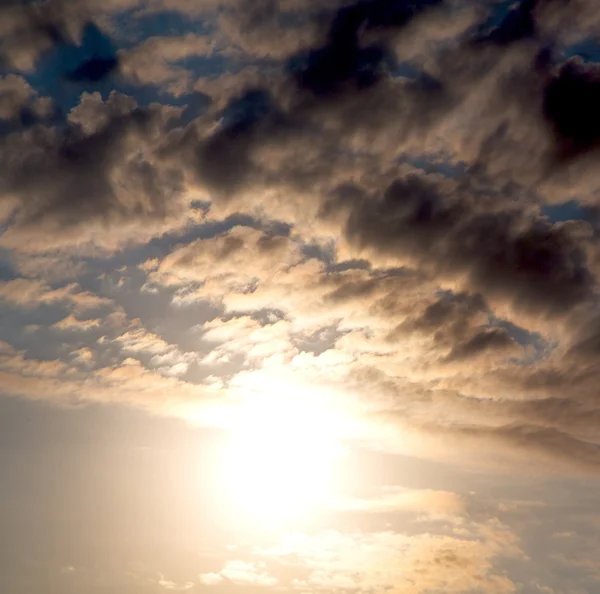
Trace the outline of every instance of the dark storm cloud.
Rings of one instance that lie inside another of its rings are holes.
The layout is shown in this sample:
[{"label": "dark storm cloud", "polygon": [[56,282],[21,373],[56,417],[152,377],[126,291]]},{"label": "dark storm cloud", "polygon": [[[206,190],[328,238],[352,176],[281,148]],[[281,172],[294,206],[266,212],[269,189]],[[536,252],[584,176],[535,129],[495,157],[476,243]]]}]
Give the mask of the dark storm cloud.
[{"label": "dark storm cloud", "polygon": [[132,156],[130,145],[148,141],[162,128],[160,111],[137,107],[127,98],[115,94],[107,103],[91,101],[87,114],[83,108],[82,122],[75,121],[79,112],[73,112],[71,120],[57,128],[35,127],[27,137],[6,136],[0,144],[0,151],[3,156],[0,177],[0,186],[3,194],[20,199],[13,215],[13,229],[55,233],[68,232],[83,223],[100,223],[109,227],[113,225],[131,224],[138,220],[163,220],[169,212],[169,197],[179,190],[181,182],[178,172],[163,171],[149,161],[135,147]]},{"label": "dark storm cloud", "polygon": [[[164,155],[176,158],[180,152],[198,177],[198,182],[217,194],[228,195],[261,184],[306,189],[321,181],[327,182],[338,162],[349,161],[346,143],[355,130],[375,134],[384,131],[388,120],[404,121],[412,129],[427,125],[445,106],[448,98],[443,87],[433,75],[422,73],[414,80],[405,80],[399,88],[389,75],[396,62],[387,43],[420,14],[441,4],[438,0],[410,3],[373,0],[345,6],[333,12],[325,42],[316,48],[309,48],[289,57],[282,76],[270,87],[250,87],[236,92],[216,115],[221,121],[212,134],[205,136],[201,128],[191,127],[170,147],[165,148]],[[261,162],[260,152],[266,148],[293,156],[279,169],[272,163]],[[371,33],[377,40],[365,44],[363,37]],[[336,131],[324,133],[323,125],[331,125]],[[314,153],[319,147],[322,154],[315,160]]]},{"label": "dark storm cloud", "polygon": [[[586,253],[566,226],[538,218],[529,218],[517,210],[494,212],[485,196],[470,195],[450,186],[443,188],[417,176],[394,181],[385,191],[372,195],[367,194],[350,205],[345,232],[349,240],[362,248],[372,248],[380,252],[411,258],[442,275],[467,275],[470,286],[490,297],[498,297],[508,300],[513,306],[557,315],[591,297],[595,281],[586,264]],[[489,210],[481,208],[487,203]]]},{"label": "dark storm cloud", "polygon": [[[249,88],[235,96],[218,115],[223,121],[208,135],[194,122],[164,154],[195,173],[200,184],[217,193],[231,195],[256,183],[303,184],[307,187],[334,172],[337,156],[347,150],[346,141],[356,132],[385,136],[390,128],[402,143],[412,130],[428,132],[467,97],[486,63],[484,58],[468,76],[457,83],[449,72],[424,71],[411,80],[394,81],[388,75],[395,62],[390,43],[417,18],[426,19],[428,11],[439,8],[441,1],[401,2],[366,0],[333,10],[324,42],[293,55],[287,63],[290,77],[283,103],[279,91],[266,88]],[[436,257],[451,272],[468,271],[476,289],[487,284],[492,292],[513,292],[515,303],[527,303],[530,288],[550,308],[578,303],[586,297],[592,282],[586,269],[584,255],[571,240],[567,231],[538,222],[530,228],[515,231],[519,219],[515,214],[475,212],[468,203],[441,195],[433,198],[425,196],[430,189],[422,188],[423,198],[414,198],[413,180],[400,180],[382,194],[385,199],[366,197],[350,219],[347,235],[361,245],[376,245],[421,254],[444,243]],[[592,110],[594,82],[588,68],[563,65],[547,84],[543,100],[545,118],[559,145],[569,147],[570,153],[589,150],[597,140]],[[96,36],[98,43],[79,46],[84,59],[66,75],[79,82],[100,80],[119,68],[114,49],[96,26],[89,24],[82,39]],[[511,9],[484,37],[490,43],[500,47],[531,36],[540,7],[552,4],[527,1]],[[87,147],[103,145],[101,139],[66,140],[66,147],[82,147],[82,159],[71,162],[60,149],[48,156],[54,170],[67,172],[72,166],[74,178],[89,174],[94,166]],[[485,120],[472,122],[483,130],[491,127],[480,161],[496,158],[502,134]],[[266,146],[296,154],[294,160],[285,160],[285,171],[260,161],[260,150]],[[303,147],[312,129],[323,150],[321,162],[304,160]],[[468,43],[448,51],[478,64],[478,50]],[[95,178],[92,194],[111,196],[101,174]],[[94,215],[90,205],[74,208],[69,217]],[[98,168],[112,158],[111,151],[98,150]],[[325,138],[319,131],[325,124],[335,128]],[[400,221],[401,233],[392,230],[390,220]],[[13,184],[28,187],[26,174]],[[119,137],[114,126],[103,137]],[[118,140],[112,140],[113,154],[118,155]],[[153,169],[148,163],[142,167],[151,178]],[[149,179],[147,188],[156,188],[155,180]],[[151,209],[160,211],[159,200]],[[274,11],[272,2],[263,8]],[[62,188],[57,194],[70,194]],[[487,271],[495,267],[497,275]]]},{"label": "dark storm cloud", "polygon": [[[472,95],[480,92],[478,87],[496,67],[508,42],[499,43],[498,31],[511,31],[517,40],[524,36],[511,12],[483,38],[497,47],[495,52],[481,51],[473,36],[454,43],[440,55],[434,54],[427,68],[414,67],[412,76],[402,78],[390,76],[403,58],[392,51],[394,41],[402,38],[405,29],[416,19],[427,23],[427,14],[443,4],[437,1],[410,3],[372,0],[345,6],[333,12],[324,42],[294,54],[287,61],[285,74],[290,78],[278,87],[247,89],[238,93],[224,113],[247,103],[247,96],[261,94],[261,103],[270,106],[257,117],[254,107],[248,111],[248,125],[221,125],[209,140],[192,133],[182,146],[196,153],[200,182],[205,178],[211,189],[218,191],[222,180],[224,193],[228,194],[264,176],[256,156],[264,145],[278,146],[288,151],[297,145],[295,164],[277,173],[280,181],[304,178],[309,184],[311,172],[303,158],[302,142],[306,141],[309,129],[324,147],[322,163],[335,161],[336,155],[348,149],[346,145],[356,133],[378,140],[385,137],[390,147],[400,144],[411,142],[416,144],[429,134],[434,134],[444,119],[472,117],[473,107],[482,114],[470,123],[476,128],[474,136],[482,138],[478,157],[481,168],[515,154],[512,137],[520,134],[502,114],[507,107],[522,109],[522,126],[529,127],[530,112],[542,103],[544,75],[539,57],[525,54],[515,72],[504,74],[492,83],[499,88],[486,99],[490,105],[468,107]],[[527,155],[536,162],[529,169],[539,167],[546,153],[542,130],[534,130],[531,136],[541,136],[539,155]],[[525,3],[514,9],[534,18],[532,5]],[[426,24],[422,26],[422,36],[427,37]],[[456,143],[454,138],[448,138],[450,146]]]},{"label": "dark storm cloud", "polygon": [[447,362],[458,361],[470,359],[484,353],[497,352],[501,352],[510,349],[516,345],[514,340],[504,328],[484,328],[479,330],[472,336],[454,346],[447,357]]},{"label": "dark storm cloud", "polygon": [[289,68],[294,79],[301,89],[305,89],[318,96],[325,96],[354,89],[360,90],[377,84],[389,69],[394,66],[394,59],[389,49],[381,42],[368,45],[361,44],[360,33],[370,29],[390,29],[397,32],[424,10],[441,4],[443,0],[424,0],[417,2],[382,0],[366,0],[349,6],[342,7],[333,17],[325,44],[317,49],[295,56],[289,61]]},{"label": "dark storm cloud", "polygon": [[445,351],[444,360],[448,362],[456,362],[474,358],[484,353],[501,352],[516,346],[516,342],[509,334],[505,328],[491,326],[489,322],[490,310],[481,295],[471,295],[464,293],[446,293],[430,304],[416,317],[411,317],[391,332],[389,338],[393,340],[400,336],[416,332],[432,338],[434,348]]},{"label": "dark storm cloud", "polygon": [[[439,62],[437,55],[412,78],[397,80],[388,75],[400,57],[393,54],[392,45],[416,19],[424,19],[423,36],[427,33],[428,12],[440,8],[441,1],[403,2],[364,0],[332,10],[324,41],[293,55],[287,62],[285,88],[248,88],[235,95],[217,115],[220,121],[209,134],[198,120],[164,140],[166,147],[155,159],[127,161],[127,173],[141,195],[126,203],[117,197],[110,175],[127,156],[125,146],[131,133],[143,143],[154,121],[143,108],[113,118],[89,134],[70,124],[63,130],[38,130],[28,139],[8,142],[3,150],[12,157],[3,175],[4,190],[23,199],[15,220],[19,226],[52,225],[68,227],[86,220],[121,221],[165,216],[171,191],[178,189],[185,173],[193,173],[198,184],[216,194],[230,195],[252,188],[253,184],[311,187],[323,179],[349,173],[336,168],[340,155],[351,152],[347,144],[355,132],[369,134],[375,139],[391,135],[383,149],[402,143],[414,128],[423,136],[466,103],[488,66],[518,41],[534,39],[539,15],[554,3],[525,1],[501,15],[498,24],[478,33],[480,42],[494,47],[491,54],[473,44],[472,36],[454,43]],[[415,260],[440,277],[466,276],[469,289],[529,310],[540,310],[555,315],[590,298],[595,282],[587,266],[585,248],[566,225],[551,224],[516,207],[503,208],[502,200],[417,176],[400,177],[382,190],[375,182],[345,202],[324,202],[323,211],[349,213],[344,233],[354,246]],[[593,109],[597,85],[595,69],[572,61],[547,76],[546,85],[535,83],[517,96],[512,105],[518,110],[528,102],[542,107],[540,118],[545,121],[562,154],[574,155],[594,149],[599,134]],[[108,39],[95,25],[88,25],[79,50],[83,59],[66,75],[79,82],[96,81],[114,72],[118,64]],[[515,122],[502,122],[502,110],[498,105],[499,128],[484,106],[479,121],[476,116],[466,125],[490,132],[479,155],[481,167],[515,145],[502,145],[502,136]],[[498,329],[467,337],[463,352],[503,342]],[[260,154],[264,146],[293,155],[279,168]],[[497,103],[519,86],[520,78],[498,81]],[[166,156],[172,171],[163,176],[161,162]],[[533,65],[525,59],[519,67],[527,74]],[[489,186],[499,193],[501,182],[491,178]],[[457,58],[456,68],[435,68]],[[462,76],[459,71],[465,63],[473,66]],[[273,3],[266,3],[260,10],[275,10]],[[545,80],[543,75],[531,71],[531,78]],[[306,159],[305,146],[315,151]],[[55,36],[53,44],[66,43]]]},{"label": "dark storm cloud", "polygon": [[491,14],[488,22],[483,24],[480,31],[475,40],[475,44],[492,44],[504,46],[517,42],[533,38],[542,34],[538,21],[557,8],[568,8],[569,4],[572,4],[571,0],[521,0],[508,6],[503,3],[491,4]]},{"label": "dark storm cloud", "polygon": [[260,88],[244,90],[240,95],[233,97],[219,114],[221,121],[215,132],[203,137],[201,129],[191,126],[174,142],[164,147],[161,154],[166,158],[177,160],[183,156],[200,185],[222,196],[230,196],[236,192],[253,186],[262,172],[262,167],[255,157],[255,153],[262,145],[287,142],[291,137],[287,130],[288,122],[287,117],[280,112],[268,91]]},{"label": "dark storm cloud", "polygon": [[418,330],[434,331],[443,326],[447,326],[448,331],[454,335],[462,334],[473,318],[479,315],[488,313],[488,308],[483,298],[479,295],[471,295],[464,293],[442,295],[438,300],[427,306],[423,313],[407,325]]},{"label": "dark storm cloud", "polygon": [[561,159],[570,159],[600,146],[600,112],[598,107],[600,103],[600,68],[595,64],[586,65],[579,59],[572,59],[559,67],[557,73],[551,77],[545,90],[543,107],[545,115],[554,133],[557,146],[557,156]]},{"label": "dark storm cloud", "polygon": [[75,7],[67,5],[60,1],[48,2],[23,2],[8,0],[0,4],[0,21],[1,25],[0,44],[0,69],[33,70],[40,55],[44,52],[65,41],[72,33],[76,32],[79,26],[81,7]]},{"label": "dark storm cloud", "polygon": [[53,124],[59,116],[58,111],[49,98],[39,97],[23,77],[16,75],[0,76],[0,136],[25,130],[39,123]]},{"label": "dark storm cloud", "polygon": [[197,149],[198,171],[201,179],[211,187],[225,188],[229,192],[233,191],[237,185],[244,182],[252,167],[252,144],[260,142],[263,137],[273,135],[281,122],[269,93],[261,89],[250,89],[241,96],[233,99],[223,112],[223,122],[219,130],[204,143],[200,143]]}]

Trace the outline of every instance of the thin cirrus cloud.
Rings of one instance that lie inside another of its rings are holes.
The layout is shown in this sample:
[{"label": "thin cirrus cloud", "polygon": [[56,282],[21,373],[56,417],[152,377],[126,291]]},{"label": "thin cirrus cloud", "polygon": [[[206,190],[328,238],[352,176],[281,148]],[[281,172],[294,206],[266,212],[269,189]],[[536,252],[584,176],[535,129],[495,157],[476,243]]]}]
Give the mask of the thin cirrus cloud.
[{"label": "thin cirrus cloud", "polygon": [[[596,488],[600,458],[597,356],[600,352],[597,280],[600,258],[597,235],[600,71],[599,20],[592,0],[525,0],[513,4],[470,1],[310,0],[191,2],[184,0],[115,0],[104,2],[0,2],[0,339],[2,394],[69,407],[125,405],[166,419],[176,417],[204,430],[226,427],[229,412],[262,392],[291,399],[310,393],[341,423],[331,431],[354,448],[441,466],[470,477],[432,485],[424,478],[381,473],[368,495],[358,490],[330,512],[342,525],[317,534],[290,534],[203,560],[203,568],[120,567],[140,592],[287,588],[301,592],[397,589],[418,594],[445,587],[451,592],[588,592],[597,574],[591,556],[575,573],[569,559],[596,541],[584,531],[578,546],[565,539],[528,540],[540,527],[520,522],[519,510],[500,499],[540,499],[534,483],[523,493],[525,477],[561,483],[545,496],[545,509],[576,509],[562,489]],[[91,564],[62,558],[58,580],[98,580]],[[391,515],[404,518],[406,526],[376,524]],[[575,520],[555,533],[578,532]]]}]

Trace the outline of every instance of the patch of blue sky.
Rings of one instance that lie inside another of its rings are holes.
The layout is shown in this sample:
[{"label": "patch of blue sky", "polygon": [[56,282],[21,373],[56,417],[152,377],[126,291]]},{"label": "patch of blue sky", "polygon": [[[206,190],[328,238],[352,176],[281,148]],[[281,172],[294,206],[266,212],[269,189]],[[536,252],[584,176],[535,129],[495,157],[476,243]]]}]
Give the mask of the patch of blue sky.
[{"label": "patch of blue sky", "polygon": [[414,64],[410,62],[406,61],[394,63],[392,64],[388,64],[388,71],[389,75],[393,78],[408,78],[412,80],[415,80],[421,76],[422,76],[422,71]]},{"label": "patch of blue sky", "polygon": [[600,62],[600,43],[594,39],[587,39],[565,47],[562,52],[563,58],[566,60],[575,57],[581,58],[583,62],[591,62],[595,63]]},{"label": "patch of blue sky", "polygon": [[25,75],[27,82],[42,96],[48,96],[52,98],[57,108],[63,113],[67,113],[73,107],[78,104],[82,92],[100,92],[103,96],[108,95],[114,86],[110,76],[102,78],[96,81],[81,81],[69,80],[69,74],[75,71],[85,62],[92,59],[109,59],[114,58],[116,50],[108,38],[95,27],[90,25],[86,29],[80,46],[68,43],[59,43],[42,55],[34,72]]},{"label": "patch of blue sky", "polygon": [[536,354],[540,355],[546,351],[548,347],[548,343],[540,333],[529,331],[506,320],[498,318],[494,316],[490,316],[490,325],[501,328],[507,331],[510,336],[520,345],[534,348]]},{"label": "patch of blue sky", "polygon": [[484,36],[488,34],[502,23],[510,11],[514,9],[519,4],[514,0],[506,0],[502,1],[491,3],[487,20],[483,24],[478,26],[478,33]]},{"label": "patch of blue sky", "polygon": [[440,174],[449,178],[457,178],[463,176],[466,172],[467,168],[467,164],[463,162],[457,162],[453,161],[443,154],[435,154],[425,155],[403,155],[399,157],[398,162],[408,164],[429,174]]},{"label": "patch of blue sky", "polygon": [[576,201],[572,200],[561,204],[549,205],[545,205],[541,207],[541,214],[549,219],[553,223],[570,221],[575,220],[588,220],[590,217],[590,213],[587,208]]}]

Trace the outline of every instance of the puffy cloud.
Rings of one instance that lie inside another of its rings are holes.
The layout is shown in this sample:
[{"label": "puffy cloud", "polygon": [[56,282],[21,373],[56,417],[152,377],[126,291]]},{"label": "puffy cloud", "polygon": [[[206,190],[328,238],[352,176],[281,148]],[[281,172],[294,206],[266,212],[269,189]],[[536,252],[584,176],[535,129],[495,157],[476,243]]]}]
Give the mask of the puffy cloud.
[{"label": "puffy cloud", "polygon": [[1,30],[0,63],[3,67],[27,71],[33,70],[41,53],[50,49],[68,33],[76,33],[80,14],[79,10],[72,11],[67,9],[62,2],[23,4],[19,2],[8,1],[1,4],[0,11]]},{"label": "puffy cloud", "polygon": [[51,100],[48,98],[40,98],[36,97],[36,92],[24,78],[13,74],[0,77],[0,119],[4,124],[6,121],[17,120],[12,126],[23,125],[29,120],[35,120],[36,117],[43,117],[44,113],[49,111],[51,107]]},{"label": "puffy cloud", "polygon": [[124,353],[138,356],[142,354],[149,356],[149,365],[163,374],[174,376],[184,375],[188,370],[189,365],[198,359],[198,354],[190,352],[182,352],[174,345],[170,344],[155,334],[146,330],[138,320],[133,320],[126,332],[114,338],[114,342],[120,346]]},{"label": "puffy cloud", "polygon": [[71,315],[69,315],[53,325],[53,327],[59,330],[63,330],[70,331],[68,330],[79,331],[85,331],[89,330],[93,328],[97,328],[100,324],[100,319],[94,319],[80,320]]},{"label": "puffy cloud", "polygon": [[176,302],[183,304],[200,299],[220,301],[226,300],[237,294],[244,295],[252,293],[258,283],[282,273],[300,258],[299,247],[288,237],[247,227],[236,226],[230,230],[211,238],[201,239],[178,247],[160,261],[148,261],[141,266],[148,271],[148,286],[171,286],[180,287],[180,291],[175,295]]},{"label": "puffy cloud", "polygon": [[262,586],[273,586],[277,584],[278,580],[266,572],[264,563],[251,563],[243,561],[228,561],[221,572],[221,575],[235,584],[252,584]]},{"label": "puffy cloud", "polygon": [[377,590],[398,587],[407,592],[416,593],[442,587],[451,592],[461,592],[478,587],[490,592],[514,592],[517,586],[508,578],[495,572],[491,560],[495,557],[520,555],[520,550],[516,536],[498,521],[491,521],[487,524],[470,523],[450,537],[425,533],[410,536],[394,532],[350,533],[334,531],[311,535],[297,533],[285,536],[270,548],[266,547],[260,552],[271,560],[294,559],[296,565],[309,570],[308,577],[294,579],[295,588],[309,588],[321,591],[343,591],[349,589]]},{"label": "puffy cloud", "polygon": [[[1,239],[4,246],[25,251],[42,252],[53,247],[89,242],[93,237],[100,246],[110,247],[126,241],[124,234],[131,234],[129,240],[136,240],[136,230],[147,238],[154,233],[164,232],[180,212],[178,198],[182,188],[181,176],[177,172],[159,167],[140,151],[140,143],[157,141],[161,128],[161,110],[140,108],[123,96],[113,93],[107,102],[81,103],[82,110],[76,109],[65,127],[40,129],[38,134],[4,137],[0,143],[0,149],[5,155],[1,190],[4,197],[11,199],[13,223]],[[123,235],[113,235],[119,226]],[[107,235],[104,230],[108,228],[112,232]]]},{"label": "puffy cloud", "polygon": [[170,591],[174,591],[178,592],[190,590],[194,587],[194,582],[186,582],[180,584],[167,579],[161,575],[158,581],[159,586],[166,590]]},{"label": "puffy cloud", "polygon": [[210,343],[217,343],[203,360],[205,364],[222,361],[226,361],[237,355],[243,355],[248,359],[260,360],[264,364],[269,357],[282,358],[289,358],[297,352],[292,341],[290,325],[287,321],[277,321],[271,324],[263,325],[250,318],[242,317],[226,321],[220,320],[214,320],[205,324],[202,328],[202,339]]},{"label": "puffy cloud", "polygon": [[199,579],[200,583],[208,586],[212,586],[217,585],[224,581],[223,576],[219,573],[207,573],[203,574],[200,574]]}]

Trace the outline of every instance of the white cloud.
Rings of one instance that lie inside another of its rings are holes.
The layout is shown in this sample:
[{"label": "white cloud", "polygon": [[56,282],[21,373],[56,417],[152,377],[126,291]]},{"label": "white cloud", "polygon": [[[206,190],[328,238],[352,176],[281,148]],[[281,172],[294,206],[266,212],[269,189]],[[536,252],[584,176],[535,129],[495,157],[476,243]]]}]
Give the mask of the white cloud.
[{"label": "white cloud", "polygon": [[248,584],[260,586],[273,586],[278,583],[278,579],[268,574],[265,568],[265,564],[260,562],[248,562],[236,560],[237,561],[228,561],[220,574],[235,584]]}]

